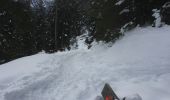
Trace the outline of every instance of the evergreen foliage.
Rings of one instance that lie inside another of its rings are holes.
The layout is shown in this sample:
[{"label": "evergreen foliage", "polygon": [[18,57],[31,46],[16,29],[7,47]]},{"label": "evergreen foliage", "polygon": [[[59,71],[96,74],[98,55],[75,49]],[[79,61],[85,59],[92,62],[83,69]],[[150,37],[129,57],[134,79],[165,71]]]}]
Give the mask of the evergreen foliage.
[{"label": "evergreen foliage", "polygon": [[161,10],[162,20],[164,22],[169,25],[170,25],[170,2],[166,2],[163,6]]},{"label": "evergreen foliage", "polygon": [[76,37],[82,34],[87,30],[88,30],[87,38],[85,42],[90,45],[93,40],[109,42],[113,42],[123,35],[122,29],[125,31],[132,29],[137,25],[141,26],[152,25],[154,21],[153,13],[152,9],[157,9],[161,10],[162,21],[166,23],[166,24],[170,24],[170,19],[169,21],[170,13],[170,9],[168,0],[55,0],[47,5],[45,5],[43,0],[34,0],[34,2],[31,0],[0,0],[0,63],[2,63],[21,57],[29,55],[34,54],[43,50],[48,53],[52,53],[61,50],[70,49],[70,45],[76,43]]},{"label": "evergreen foliage", "polygon": [[25,56],[30,54],[35,51],[33,51],[29,49],[33,47],[33,40],[31,33],[33,29],[33,25],[31,22],[30,12],[29,7],[23,4],[14,2],[10,0],[1,0],[0,3],[0,14],[1,12],[0,19],[0,53],[5,56],[0,57],[3,59],[0,61],[4,62],[8,60],[11,60],[18,57]]}]

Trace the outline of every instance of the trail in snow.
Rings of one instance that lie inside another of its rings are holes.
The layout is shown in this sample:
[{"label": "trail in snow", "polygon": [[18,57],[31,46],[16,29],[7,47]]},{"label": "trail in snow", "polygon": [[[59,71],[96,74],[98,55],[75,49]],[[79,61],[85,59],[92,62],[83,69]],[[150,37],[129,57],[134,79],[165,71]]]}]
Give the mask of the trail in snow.
[{"label": "trail in snow", "polygon": [[110,83],[110,84],[118,95],[120,97],[122,97],[137,94],[141,96],[143,100],[169,100],[170,96],[170,91],[169,87],[170,81],[170,38],[170,26],[165,26],[161,28],[154,28],[150,27],[144,28],[137,28],[131,32],[127,32],[123,38],[115,43],[112,47],[108,47],[104,45],[95,45],[91,50],[83,49],[66,52],[61,52],[54,54],[38,54],[30,57],[22,58],[4,65],[0,65],[0,100],[94,100],[97,95],[99,95],[105,83]]}]

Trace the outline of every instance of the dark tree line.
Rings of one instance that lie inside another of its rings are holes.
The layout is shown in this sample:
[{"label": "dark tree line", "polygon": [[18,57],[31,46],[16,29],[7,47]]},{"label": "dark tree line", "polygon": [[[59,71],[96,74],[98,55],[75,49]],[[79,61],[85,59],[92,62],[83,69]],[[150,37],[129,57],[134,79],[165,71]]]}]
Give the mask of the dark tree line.
[{"label": "dark tree line", "polygon": [[2,63],[21,57],[34,54],[43,50],[48,53],[52,53],[59,50],[70,49],[70,45],[76,43],[76,37],[82,34],[86,30],[90,31],[85,42],[89,44],[94,40],[98,41],[113,42],[123,35],[121,29],[128,30],[133,28],[138,25],[143,26],[152,25],[155,19],[152,15],[153,13],[152,9],[157,9],[161,11],[162,22],[163,20],[166,24],[170,24],[170,8],[168,0],[124,0],[121,3],[120,0],[55,0],[46,6],[43,0],[34,0],[34,2],[31,0],[18,0],[17,2],[13,0],[0,0],[0,63]]},{"label": "dark tree line", "polygon": [[34,54],[43,50],[48,53],[50,53],[55,52],[59,50],[70,49],[70,45],[76,42],[76,36],[80,35],[83,27],[88,24],[88,19],[83,15],[84,13],[84,8],[86,8],[82,6],[83,0],[57,0],[47,6],[49,7],[47,8],[42,0],[38,0],[36,3],[31,0],[18,0],[17,2],[13,0],[1,0],[0,3],[0,63],[2,63],[21,57],[29,55]]},{"label": "dark tree line", "polygon": [[98,40],[98,41],[102,40],[108,42],[113,41],[120,37],[122,34],[120,29],[126,25],[125,30],[128,30],[133,28],[138,25],[142,27],[143,26],[151,25],[153,24],[155,19],[153,16],[153,9],[156,9],[161,10],[162,14],[162,19],[166,19],[165,20],[161,20],[167,23],[168,24],[169,12],[168,8],[163,8],[163,5],[169,1],[170,0],[89,0],[89,4],[90,6],[88,12],[87,10],[87,15],[90,16],[95,19],[95,27],[94,38]]},{"label": "dark tree line", "polygon": [[30,49],[31,48],[33,48],[32,37],[35,37],[32,35],[33,25],[31,21],[31,17],[30,15],[31,13],[29,7],[23,4],[14,2],[10,0],[1,0],[0,3],[0,54],[1,62],[7,61],[24,55],[29,55],[31,51],[32,52],[35,52]]}]

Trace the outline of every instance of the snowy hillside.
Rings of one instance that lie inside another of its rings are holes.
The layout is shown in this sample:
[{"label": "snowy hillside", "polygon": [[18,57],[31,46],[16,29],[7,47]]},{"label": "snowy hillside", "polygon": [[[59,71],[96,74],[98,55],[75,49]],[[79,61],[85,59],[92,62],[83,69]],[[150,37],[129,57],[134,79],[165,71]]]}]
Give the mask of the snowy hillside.
[{"label": "snowy hillside", "polygon": [[161,28],[154,28],[150,27],[144,28],[137,28],[130,32],[127,32],[123,38],[115,43],[112,47],[108,47],[103,45],[95,45],[91,50],[83,49],[75,50],[67,52],[61,52],[54,54],[46,54],[42,53],[28,57],[22,58],[0,66],[0,100],[94,100],[96,96],[100,95],[102,89],[105,83],[109,83],[120,98],[126,96],[130,98],[138,94],[144,100],[169,100],[170,96],[170,88],[169,90],[170,79],[170,26],[165,26]]}]

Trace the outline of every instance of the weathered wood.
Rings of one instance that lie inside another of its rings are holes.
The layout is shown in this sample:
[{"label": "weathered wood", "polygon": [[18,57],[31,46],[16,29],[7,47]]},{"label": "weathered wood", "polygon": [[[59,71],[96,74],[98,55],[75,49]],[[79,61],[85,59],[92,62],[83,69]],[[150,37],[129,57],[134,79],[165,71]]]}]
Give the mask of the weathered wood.
[{"label": "weathered wood", "polygon": [[113,90],[112,90],[111,86],[107,83],[106,83],[101,93],[104,99],[105,100],[120,100]]}]

